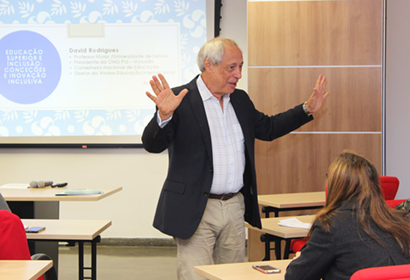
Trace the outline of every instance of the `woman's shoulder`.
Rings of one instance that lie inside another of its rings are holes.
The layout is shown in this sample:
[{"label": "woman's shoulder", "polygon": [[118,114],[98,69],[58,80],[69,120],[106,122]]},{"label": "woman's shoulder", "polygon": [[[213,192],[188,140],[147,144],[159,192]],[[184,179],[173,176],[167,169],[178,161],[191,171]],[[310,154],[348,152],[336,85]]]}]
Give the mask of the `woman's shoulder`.
[{"label": "woman's shoulder", "polygon": [[355,210],[349,206],[345,205],[338,208],[330,213],[327,214],[316,221],[315,226],[323,229],[325,228],[324,223],[328,224],[328,230],[325,231],[332,234],[349,234],[352,230],[356,230],[358,226],[357,217]]}]

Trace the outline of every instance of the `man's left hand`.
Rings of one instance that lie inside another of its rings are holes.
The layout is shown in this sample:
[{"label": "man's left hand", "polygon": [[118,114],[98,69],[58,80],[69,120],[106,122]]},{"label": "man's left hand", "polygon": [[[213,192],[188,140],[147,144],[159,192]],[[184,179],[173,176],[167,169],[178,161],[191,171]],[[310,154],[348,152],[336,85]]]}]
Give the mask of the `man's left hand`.
[{"label": "man's left hand", "polygon": [[327,80],[326,76],[319,75],[319,76],[315,85],[314,90],[308,101],[306,103],[306,107],[310,113],[316,112],[316,111],[320,109],[322,105],[325,100],[329,95],[329,92],[325,92],[325,91],[327,84]]}]

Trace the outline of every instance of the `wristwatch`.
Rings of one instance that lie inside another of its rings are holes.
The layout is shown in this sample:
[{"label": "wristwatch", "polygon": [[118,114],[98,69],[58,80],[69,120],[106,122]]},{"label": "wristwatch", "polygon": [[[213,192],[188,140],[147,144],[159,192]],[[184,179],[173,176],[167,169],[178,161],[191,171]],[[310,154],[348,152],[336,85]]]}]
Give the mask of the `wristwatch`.
[{"label": "wristwatch", "polygon": [[307,103],[307,101],[303,103],[302,107],[305,113],[310,116],[311,115],[313,114],[308,110],[306,105]]}]

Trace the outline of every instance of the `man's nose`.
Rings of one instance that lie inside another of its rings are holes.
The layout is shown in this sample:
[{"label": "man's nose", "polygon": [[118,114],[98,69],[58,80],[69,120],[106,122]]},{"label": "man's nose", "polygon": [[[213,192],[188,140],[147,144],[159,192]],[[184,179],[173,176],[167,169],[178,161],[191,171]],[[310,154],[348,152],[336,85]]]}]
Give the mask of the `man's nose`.
[{"label": "man's nose", "polygon": [[241,74],[242,70],[243,69],[238,68],[235,72],[234,74],[235,78],[240,79],[242,76],[242,72]]}]

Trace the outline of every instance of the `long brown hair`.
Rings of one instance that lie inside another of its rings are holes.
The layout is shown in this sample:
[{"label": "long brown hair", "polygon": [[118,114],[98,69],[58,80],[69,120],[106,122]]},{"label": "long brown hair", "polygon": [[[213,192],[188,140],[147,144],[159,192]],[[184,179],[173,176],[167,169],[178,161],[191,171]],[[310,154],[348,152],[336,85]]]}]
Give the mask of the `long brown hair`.
[{"label": "long brown hair", "polygon": [[[371,237],[381,244],[381,240],[377,237],[369,226],[369,221],[373,221],[377,226],[390,235],[398,242],[403,252],[406,256],[410,256],[410,222],[403,212],[396,211],[388,206],[384,199],[380,185],[380,179],[377,171],[373,164],[365,158],[351,151],[343,151],[331,164],[328,171],[327,188],[328,195],[325,207],[317,214],[316,220],[320,221],[325,231],[329,231],[333,219],[332,218],[337,212],[337,210],[343,203],[348,202],[353,206],[356,212],[358,220],[364,231]],[[312,226],[309,236],[312,232],[313,228]]]}]

